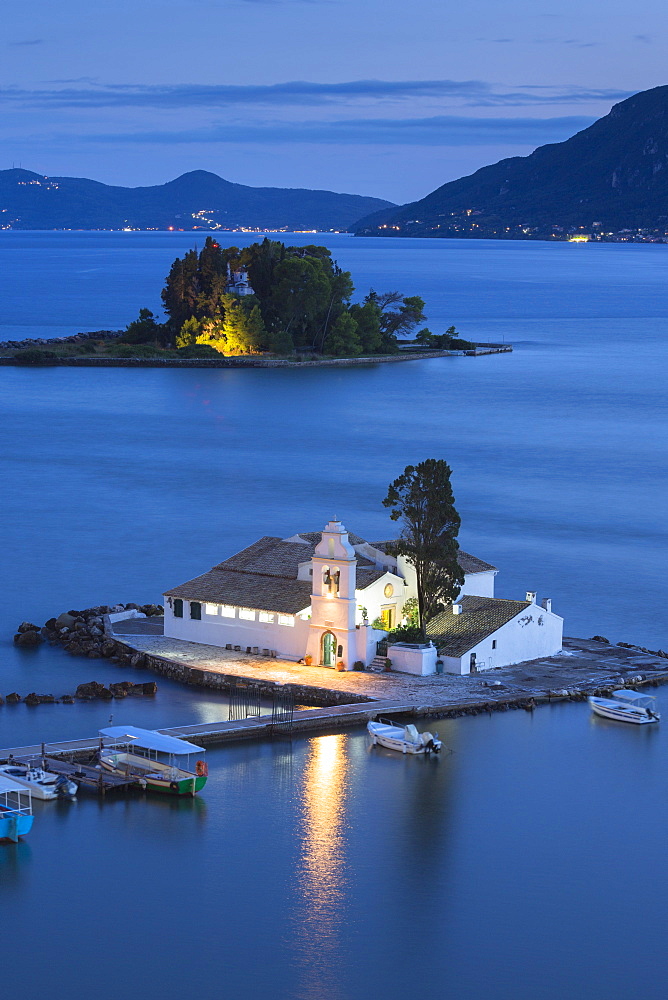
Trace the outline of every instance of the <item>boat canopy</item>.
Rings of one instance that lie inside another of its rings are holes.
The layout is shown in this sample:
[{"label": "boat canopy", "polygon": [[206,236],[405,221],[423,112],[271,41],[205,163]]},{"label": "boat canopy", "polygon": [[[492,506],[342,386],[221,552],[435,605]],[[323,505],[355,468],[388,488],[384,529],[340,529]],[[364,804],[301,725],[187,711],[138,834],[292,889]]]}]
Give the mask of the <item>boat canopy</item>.
[{"label": "boat canopy", "polygon": [[613,697],[640,708],[652,708],[657,700],[652,696],[629,689],[621,689],[612,692]]},{"label": "boat canopy", "polygon": [[1,772],[0,773],[0,795],[9,792],[20,792],[29,793],[29,788],[25,785],[15,781],[10,777]]},{"label": "boat canopy", "polygon": [[174,737],[132,726],[117,726],[98,730],[101,736],[110,738],[120,743],[135,744],[143,748],[174,755],[185,755],[204,752],[204,748]]}]

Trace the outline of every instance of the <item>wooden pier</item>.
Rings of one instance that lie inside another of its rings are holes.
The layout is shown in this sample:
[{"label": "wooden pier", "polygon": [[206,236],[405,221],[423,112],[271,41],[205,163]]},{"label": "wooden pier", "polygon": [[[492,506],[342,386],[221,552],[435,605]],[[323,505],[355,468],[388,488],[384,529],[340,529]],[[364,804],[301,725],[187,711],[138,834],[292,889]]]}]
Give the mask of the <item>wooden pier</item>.
[{"label": "wooden pier", "polygon": [[111,790],[126,790],[130,787],[140,788],[136,777],[116,775],[97,767],[78,762],[70,762],[61,758],[45,757],[46,770],[60,774],[75,781],[79,786],[102,795]]},{"label": "wooden pier", "polygon": [[[72,778],[85,788],[103,794],[107,791],[137,786],[136,780],[104,771],[88,763],[100,746],[112,742],[96,737],[46,744],[0,749],[0,762],[11,758],[23,762],[45,760],[48,769]],[[294,711],[291,718],[290,732],[299,734],[344,726],[363,724],[380,714],[387,715],[412,713],[411,706],[389,701],[366,702]],[[280,728],[271,714],[232,721],[225,721],[164,728],[156,731],[162,734],[193,741],[205,747],[227,742],[270,737]]]}]

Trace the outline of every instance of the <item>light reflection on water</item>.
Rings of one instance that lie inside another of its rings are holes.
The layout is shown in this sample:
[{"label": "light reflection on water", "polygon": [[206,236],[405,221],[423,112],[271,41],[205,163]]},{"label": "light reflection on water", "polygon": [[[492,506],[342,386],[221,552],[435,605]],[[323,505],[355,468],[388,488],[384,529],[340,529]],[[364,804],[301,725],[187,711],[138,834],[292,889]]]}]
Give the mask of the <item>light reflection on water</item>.
[{"label": "light reflection on water", "polygon": [[299,897],[295,918],[300,946],[299,962],[302,970],[299,994],[305,1000],[343,997],[338,959],[341,947],[341,930],[344,918],[344,905],[346,893],[345,824],[348,771],[347,738],[343,733],[313,738],[304,770],[301,788],[301,805],[302,845],[298,871]]}]

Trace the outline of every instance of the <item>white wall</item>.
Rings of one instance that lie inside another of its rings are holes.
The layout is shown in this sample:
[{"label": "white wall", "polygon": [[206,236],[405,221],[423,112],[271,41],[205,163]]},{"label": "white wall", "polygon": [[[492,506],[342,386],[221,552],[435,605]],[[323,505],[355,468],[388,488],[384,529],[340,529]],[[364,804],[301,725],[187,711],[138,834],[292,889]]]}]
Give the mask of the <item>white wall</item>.
[{"label": "white wall", "polygon": [[228,643],[240,646],[244,653],[247,647],[258,647],[261,654],[263,649],[276,650],[279,657],[297,660],[304,657],[309,629],[309,622],[297,616],[289,616],[294,618],[294,626],[278,624],[278,615],[274,614],[274,623],[259,622],[259,612],[255,610],[255,621],[239,619],[239,609],[235,608],[235,618],[206,614],[206,604],[202,602],[202,620],[190,619],[189,601],[183,601],[184,618],[175,618],[166,598],[164,636],[223,647]]},{"label": "white wall", "polygon": [[400,643],[388,647],[387,655],[392,664],[391,670],[425,676],[436,672],[437,649],[432,645],[420,648]]},{"label": "white wall", "polygon": [[[356,620],[358,624],[362,622],[360,606],[367,608],[369,622],[373,622],[379,616],[383,607],[396,606],[396,624],[398,625],[402,615],[403,606],[408,597],[409,588],[405,586],[402,578],[394,573],[388,572],[364,589],[357,591],[357,600],[358,608]],[[384,589],[387,584],[392,584],[394,593],[391,597],[385,598]]]},{"label": "white wall", "polygon": [[461,595],[466,595],[486,597],[494,597],[494,591],[496,571],[492,570],[473,574],[466,574],[464,583],[461,590]]},{"label": "white wall", "polygon": [[460,674],[470,674],[470,653],[476,653],[476,667],[478,671],[511,665],[543,657],[548,657],[559,653],[562,647],[563,619],[537,605],[533,604],[499,629],[459,658],[442,657],[445,672]]}]

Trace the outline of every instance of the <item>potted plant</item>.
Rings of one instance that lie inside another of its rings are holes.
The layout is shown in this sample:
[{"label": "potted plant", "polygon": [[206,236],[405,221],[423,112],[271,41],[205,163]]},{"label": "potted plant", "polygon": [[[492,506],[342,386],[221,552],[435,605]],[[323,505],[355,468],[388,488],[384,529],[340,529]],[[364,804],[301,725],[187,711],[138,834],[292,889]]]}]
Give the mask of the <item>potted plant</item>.
[{"label": "potted plant", "polygon": [[345,669],[345,664],[343,660],[338,660],[336,663],[336,670],[339,671],[344,671]]},{"label": "potted plant", "polygon": [[304,657],[304,663],[309,666],[312,665],[312,655],[307,653]]}]

